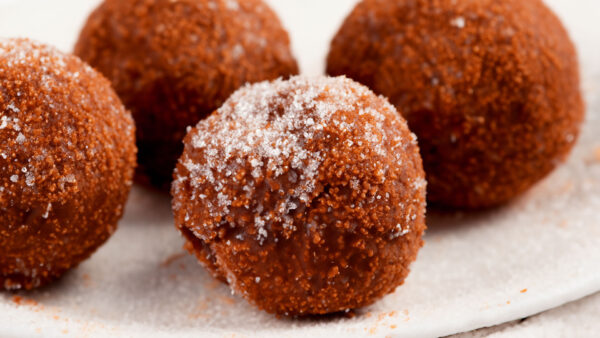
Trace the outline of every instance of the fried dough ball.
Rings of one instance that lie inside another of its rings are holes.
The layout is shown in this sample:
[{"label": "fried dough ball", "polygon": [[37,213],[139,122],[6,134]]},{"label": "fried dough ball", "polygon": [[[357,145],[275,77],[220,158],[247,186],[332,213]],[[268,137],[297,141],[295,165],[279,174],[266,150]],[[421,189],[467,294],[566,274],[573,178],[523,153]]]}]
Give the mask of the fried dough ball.
[{"label": "fried dough ball", "polygon": [[579,83],[578,63],[574,47],[560,21],[540,0],[364,0],[357,5],[334,38],[328,58],[327,74],[347,75],[390,99],[407,120],[411,129],[418,137],[428,182],[428,199],[432,203],[461,208],[484,208],[503,204],[527,190],[551,172],[569,153],[577,139],[584,112]]},{"label": "fried dough ball", "polygon": [[136,155],[134,122],[105,78],[74,56],[64,54],[48,46],[21,39],[0,40],[0,287],[10,290],[35,288],[54,280],[89,256],[110,237],[116,228],[132,183]]},{"label": "fried dough ball", "polygon": [[91,15],[82,31],[75,49],[75,53],[106,76],[110,80],[126,107],[131,110],[137,126],[138,166],[137,181],[169,191],[173,169],[183,149],[182,140],[188,126],[194,125],[218,108],[234,91],[247,82],[270,80],[299,73],[297,64],[290,50],[289,38],[275,13],[261,0],[185,0],[181,1],[161,0],[105,0]]},{"label": "fried dough ball", "polygon": [[369,305],[402,284],[423,243],[422,236],[425,229],[425,179],[416,139],[403,119],[386,99],[375,95],[365,87],[343,77],[294,77],[288,81],[263,82],[240,89],[217,111],[190,131],[185,139],[185,150],[177,166],[172,191],[176,225],[188,241],[187,247],[214,276],[228,282],[233,291],[267,312],[289,316],[332,313]]}]

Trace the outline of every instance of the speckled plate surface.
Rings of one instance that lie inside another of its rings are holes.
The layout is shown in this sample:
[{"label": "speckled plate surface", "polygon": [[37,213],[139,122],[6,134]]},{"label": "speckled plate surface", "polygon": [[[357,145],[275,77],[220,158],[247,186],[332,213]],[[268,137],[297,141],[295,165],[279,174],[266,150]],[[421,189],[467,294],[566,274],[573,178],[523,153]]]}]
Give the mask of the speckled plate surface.
[{"label": "speckled plate surface", "polygon": [[[564,20],[579,48],[588,111],[582,137],[569,162],[525,195],[504,208],[477,214],[429,214],[427,241],[404,286],[370,307],[360,310],[353,319],[333,317],[301,320],[279,319],[256,310],[213,279],[181,248],[183,241],[173,227],[168,198],[140,188],[133,189],[124,219],[114,237],[89,260],[50,287],[27,293],[0,293],[0,336],[100,336],[113,335],[136,336],[258,336],[262,337],[356,335],[440,336],[497,324],[537,313],[600,290],[600,124],[600,27],[595,14],[600,13],[600,3],[594,0],[551,0],[550,4]],[[0,36],[27,36],[70,50],[82,23],[97,0],[0,0]],[[313,74],[321,72],[330,39],[355,0],[271,0],[291,34],[296,54],[305,73]]]}]

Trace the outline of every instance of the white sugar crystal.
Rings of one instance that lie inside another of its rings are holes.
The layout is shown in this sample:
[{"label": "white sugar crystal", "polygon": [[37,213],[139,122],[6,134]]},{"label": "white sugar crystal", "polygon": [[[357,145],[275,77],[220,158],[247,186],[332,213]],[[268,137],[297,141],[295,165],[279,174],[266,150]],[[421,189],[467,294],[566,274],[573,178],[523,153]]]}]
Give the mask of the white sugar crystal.
[{"label": "white sugar crystal", "polygon": [[13,175],[10,177],[10,181],[14,182],[14,183],[18,182],[19,176],[17,175]]},{"label": "white sugar crystal", "polygon": [[396,232],[392,233],[393,234],[389,237],[392,239],[393,239],[404,236],[410,232],[410,226],[406,225],[408,226],[404,229],[403,229],[401,224],[397,224],[396,228]]},{"label": "white sugar crystal", "polygon": [[265,228],[265,221],[263,218],[256,216],[254,220],[255,225],[257,229],[258,233],[257,239],[259,240],[261,245],[268,236],[268,233]]},{"label": "white sugar crystal", "polygon": [[17,113],[21,111],[15,106],[13,105],[15,104],[10,103],[12,104],[7,105],[7,109],[9,109],[13,111],[13,112],[17,112]]},{"label": "white sugar crystal", "polygon": [[74,175],[73,174],[69,174],[65,176],[64,176],[59,179],[59,185],[61,189],[64,189],[65,187],[65,183],[76,183],[76,179]]},{"label": "white sugar crystal", "polygon": [[34,184],[35,180],[35,176],[30,172],[29,172],[25,175],[26,179],[25,181],[27,186],[32,187]]},{"label": "white sugar crystal", "polygon": [[416,141],[418,140],[416,135],[413,133],[409,134],[412,136],[410,136],[411,138],[411,142],[413,145],[417,145],[418,142]]},{"label": "white sugar crystal", "polygon": [[418,190],[427,186],[427,183],[425,179],[418,179],[413,182],[413,188],[416,190]]},{"label": "white sugar crystal", "polygon": [[464,17],[463,17],[460,16],[455,18],[450,22],[452,26],[459,28],[464,28],[466,23]]},{"label": "white sugar crystal", "polygon": [[239,10],[239,5],[237,1],[235,0],[226,0],[226,5],[227,9],[234,11]]},{"label": "white sugar crystal", "polygon": [[253,167],[257,167],[262,166],[262,162],[261,161],[256,159],[252,159],[250,162],[250,163],[252,166]]},{"label": "white sugar crystal", "polygon": [[230,205],[231,205],[231,201],[227,195],[222,193],[218,193],[217,197],[219,206],[223,206],[226,207]]},{"label": "white sugar crystal", "polygon": [[17,143],[21,144],[25,142],[26,138],[22,133],[19,133],[16,139]]},{"label": "white sugar crystal", "polygon": [[44,214],[43,213],[42,218],[47,219],[49,215],[49,213],[52,207],[52,204],[50,203],[48,203]]}]

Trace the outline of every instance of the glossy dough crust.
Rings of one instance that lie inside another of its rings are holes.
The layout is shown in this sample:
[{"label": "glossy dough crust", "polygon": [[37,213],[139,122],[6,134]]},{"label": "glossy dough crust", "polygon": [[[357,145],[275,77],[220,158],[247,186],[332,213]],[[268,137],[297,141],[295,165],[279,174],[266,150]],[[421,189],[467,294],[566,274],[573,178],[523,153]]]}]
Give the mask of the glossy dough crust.
[{"label": "glossy dough crust", "polygon": [[135,130],[132,116],[126,111],[107,80],[76,57],[63,54],[47,46],[20,39],[16,40],[0,40],[0,289],[29,289],[46,284],[91,255],[115,231],[131,186],[135,164]]},{"label": "glossy dough crust", "polygon": [[267,312],[288,315],[326,314],[369,305],[402,284],[422,244],[422,236],[425,229],[425,179],[416,139],[404,120],[384,98],[378,97],[365,87],[345,78],[316,78],[294,77],[288,81],[265,82],[241,88],[217,111],[190,131],[185,139],[185,150],[177,166],[172,191],[176,225],[188,240],[187,248],[217,277],[228,282],[234,291]]},{"label": "glossy dough crust", "polygon": [[183,149],[182,140],[187,127],[195,124],[218,108],[234,91],[247,82],[270,80],[299,73],[298,68],[290,49],[289,37],[274,12],[260,0],[179,0],[106,0],[91,14],[75,48],[75,53],[106,76],[110,80],[126,107],[132,111],[136,123],[139,154],[138,181],[168,190],[176,161]]},{"label": "glossy dough crust", "polygon": [[567,155],[576,141],[584,111],[579,85],[578,63],[575,51],[566,31],[555,15],[540,0],[364,0],[356,6],[332,42],[327,71],[331,75],[346,75],[368,86],[377,93],[388,97],[404,116],[418,137],[428,181],[428,200],[433,203],[462,208],[481,208],[502,204],[526,190],[553,170]]}]

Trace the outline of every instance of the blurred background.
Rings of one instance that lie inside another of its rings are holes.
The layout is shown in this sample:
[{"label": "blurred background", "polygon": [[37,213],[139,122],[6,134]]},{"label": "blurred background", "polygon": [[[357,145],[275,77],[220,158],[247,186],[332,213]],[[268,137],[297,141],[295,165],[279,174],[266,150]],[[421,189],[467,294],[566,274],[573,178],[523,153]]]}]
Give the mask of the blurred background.
[{"label": "blurred background", "polygon": [[[5,36],[20,36],[26,33],[28,37],[44,42],[51,42],[64,51],[71,51],[79,33],[80,29],[88,15],[101,1],[96,0],[0,0],[1,11],[0,16],[0,35]],[[329,43],[344,18],[358,1],[354,0],[266,0],[279,15],[283,24],[290,33],[294,51],[299,60],[302,72],[309,74],[319,74],[323,72],[325,57],[329,49]],[[586,69],[593,69],[600,74],[600,26],[592,26],[591,24],[600,20],[600,0],[546,0],[546,2],[563,20],[580,50],[580,56]],[[19,13],[28,12],[27,17],[10,15],[11,11],[18,9]]]}]

